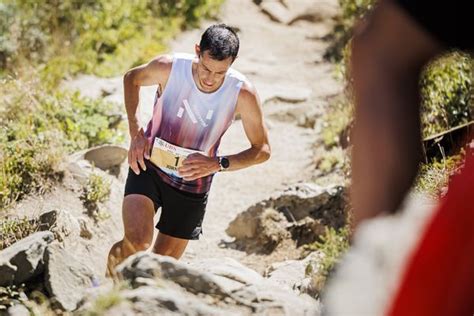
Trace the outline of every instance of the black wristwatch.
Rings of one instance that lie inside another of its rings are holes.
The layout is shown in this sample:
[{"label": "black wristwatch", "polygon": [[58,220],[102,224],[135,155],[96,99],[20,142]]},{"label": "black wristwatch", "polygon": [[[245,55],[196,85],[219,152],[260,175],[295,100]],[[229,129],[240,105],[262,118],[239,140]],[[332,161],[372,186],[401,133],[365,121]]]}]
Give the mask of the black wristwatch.
[{"label": "black wristwatch", "polygon": [[219,162],[220,170],[218,171],[224,171],[229,168],[230,164],[229,160],[228,158],[223,156],[224,157],[219,157],[218,162]]}]

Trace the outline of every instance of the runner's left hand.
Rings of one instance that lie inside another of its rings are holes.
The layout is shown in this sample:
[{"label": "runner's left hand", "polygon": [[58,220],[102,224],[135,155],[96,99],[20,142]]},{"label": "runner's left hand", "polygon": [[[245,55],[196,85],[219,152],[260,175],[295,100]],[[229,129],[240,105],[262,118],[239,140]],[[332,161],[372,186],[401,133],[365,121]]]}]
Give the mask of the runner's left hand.
[{"label": "runner's left hand", "polygon": [[189,155],[183,162],[182,166],[178,168],[178,172],[181,177],[186,181],[192,181],[209,175],[218,172],[220,169],[219,163],[217,157],[208,157],[198,153]]}]

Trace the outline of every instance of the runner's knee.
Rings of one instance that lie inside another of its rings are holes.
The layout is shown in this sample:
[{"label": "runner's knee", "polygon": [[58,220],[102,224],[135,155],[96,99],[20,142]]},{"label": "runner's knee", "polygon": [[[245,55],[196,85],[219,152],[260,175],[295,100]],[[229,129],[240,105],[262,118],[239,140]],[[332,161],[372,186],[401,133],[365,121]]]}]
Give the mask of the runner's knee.
[{"label": "runner's knee", "polygon": [[153,219],[154,215],[153,202],[146,197],[137,195],[130,195],[125,197],[123,207],[123,217],[125,234],[123,241],[124,242],[123,246],[128,251],[136,252],[137,251],[145,250],[150,247],[153,237],[154,228]]},{"label": "runner's knee", "polygon": [[122,247],[124,251],[133,253],[135,252],[142,251],[146,250],[151,246],[152,238],[144,238],[141,236],[132,235],[128,235],[126,234],[123,240]]}]

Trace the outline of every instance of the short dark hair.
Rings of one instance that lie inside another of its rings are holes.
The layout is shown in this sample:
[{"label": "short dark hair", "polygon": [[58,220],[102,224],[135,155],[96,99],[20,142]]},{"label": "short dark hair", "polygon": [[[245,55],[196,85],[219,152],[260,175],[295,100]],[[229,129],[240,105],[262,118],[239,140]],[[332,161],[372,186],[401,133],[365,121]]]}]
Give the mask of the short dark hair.
[{"label": "short dark hair", "polygon": [[236,59],[239,49],[239,39],[237,35],[235,30],[225,24],[216,24],[207,28],[203,34],[199,45],[201,50],[202,55],[206,50],[212,58],[220,61],[232,57],[232,61]]}]

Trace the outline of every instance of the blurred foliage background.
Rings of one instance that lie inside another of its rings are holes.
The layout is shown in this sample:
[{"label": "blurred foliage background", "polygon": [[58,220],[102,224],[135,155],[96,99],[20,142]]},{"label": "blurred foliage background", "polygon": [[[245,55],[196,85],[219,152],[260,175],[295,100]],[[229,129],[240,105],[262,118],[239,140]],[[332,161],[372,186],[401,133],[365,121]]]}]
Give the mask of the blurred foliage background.
[{"label": "blurred foliage background", "polygon": [[[431,62],[423,72],[420,81],[420,85],[422,93],[422,130],[424,138],[474,120],[474,104],[472,94],[472,85],[474,74],[474,61],[466,52],[456,51],[451,51]],[[349,64],[351,40],[356,23],[367,16],[375,6],[377,2],[373,0],[339,0],[342,12],[333,31],[331,44],[325,55],[327,59],[339,63],[338,69],[340,78],[346,78],[350,84]],[[352,107],[352,101],[349,95],[346,101],[348,107]],[[339,100],[335,107],[336,112],[341,111],[341,105]],[[348,113],[353,113],[345,108],[342,113],[346,118]],[[336,122],[334,128],[339,131],[341,130],[340,123]]]},{"label": "blurred foliage background", "polygon": [[[347,86],[344,94],[334,98],[323,116],[321,136],[326,150],[322,155],[316,167],[322,175],[329,173],[339,173],[350,182],[351,169],[350,164],[351,143],[350,136],[353,124],[354,108],[351,85],[352,81],[350,71],[351,40],[356,24],[367,17],[377,4],[377,0],[339,0],[341,11],[331,34],[328,38],[329,46],[325,53],[325,59],[336,63],[337,77],[346,81]],[[423,71],[419,81],[421,90],[422,106],[421,110],[422,134],[424,138],[445,132],[474,120],[474,100],[472,90],[474,71],[474,61],[467,53],[459,51],[450,51],[431,62]],[[462,149],[449,155],[445,154],[444,148],[439,148],[440,155],[434,156],[421,164],[419,173],[414,186],[414,191],[437,198],[445,192],[451,176],[459,170],[462,164],[465,153]],[[314,245],[315,249],[319,249],[326,254],[321,271],[312,275],[316,288],[322,288],[332,268],[347,248],[348,234],[349,226],[345,230],[337,231],[329,231],[323,242]]]},{"label": "blurred foliage background", "polygon": [[[445,132],[474,120],[474,100],[472,88],[474,77],[474,60],[468,53],[460,51],[450,51],[431,62],[423,71],[420,80],[422,104],[421,118],[422,126],[422,134],[424,138]],[[351,39],[357,22],[366,18],[377,4],[377,0],[339,0],[341,12],[330,38],[330,45],[325,54],[325,58],[338,64],[338,77],[347,81],[347,93],[343,96],[334,100],[324,116],[323,143],[329,149],[340,146],[345,147],[350,143],[350,129],[353,124],[353,101],[351,95],[351,80],[349,67]],[[440,193],[442,187],[446,185],[449,178],[449,174],[457,169],[461,161],[462,151],[455,157],[445,157],[442,149],[440,155],[428,160],[428,164],[422,165],[417,187],[421,191],[430,191],[427,193]],[[344,170],[350,170],[350,166],[345,166]],[[346,158],[346,162],[351,160]]]}]

